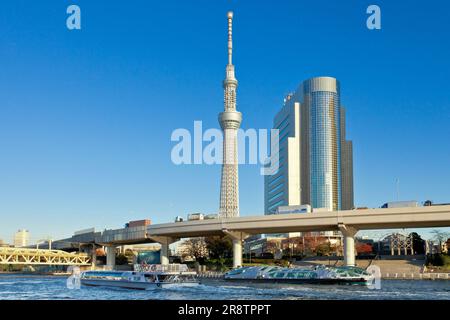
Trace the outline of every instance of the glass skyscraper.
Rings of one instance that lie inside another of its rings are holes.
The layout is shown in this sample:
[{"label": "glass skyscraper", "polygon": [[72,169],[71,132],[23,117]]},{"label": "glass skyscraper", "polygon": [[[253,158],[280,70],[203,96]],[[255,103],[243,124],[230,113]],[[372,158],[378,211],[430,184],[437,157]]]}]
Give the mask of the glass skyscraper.
[{"label": "glass skyscraper", "polygon": [[[265,208],[266,214],[275,213],[277,206],[309,204],[315,209],[336,210],[353,208],[353,193],[352,142],[345,139],[345,112],[340,102],[340,90],[339,83],[335,78],[327,77],[318,77],[304,81],[295,93],[288,95],[283,107],[274,119],[274,128],[280,129],[280,159],[279,163],[280,172],[273,176],[265,176]],[[289,123],[285,128],[284,121]]]},{"label": "glass skyscraper", "polygon": [[304,155],[306,161],[309,161],[310,173],[309,185],[305,187],[310,189],[310,204],[315,208],[328,208],[333,210],[337,210],[341,209],[341,166],[340,115],[340,105],[339,84],[336,79],[327,77],[321,77],[308,80],[303,83],[300,90],[304,108],[309,112],[309,124],[306,128],[309,142],[309,153]]}]

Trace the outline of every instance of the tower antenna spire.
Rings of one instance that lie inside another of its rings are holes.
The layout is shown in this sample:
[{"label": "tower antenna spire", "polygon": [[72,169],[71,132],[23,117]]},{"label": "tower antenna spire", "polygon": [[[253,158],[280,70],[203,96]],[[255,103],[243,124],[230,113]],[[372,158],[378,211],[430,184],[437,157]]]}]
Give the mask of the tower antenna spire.
[{"label": "tower antenna spire", "polygon": [[232,65],[232,27],[233,13],[234,12],[230,11],[227,13],[228,21],[228,64],[231,65]]}]

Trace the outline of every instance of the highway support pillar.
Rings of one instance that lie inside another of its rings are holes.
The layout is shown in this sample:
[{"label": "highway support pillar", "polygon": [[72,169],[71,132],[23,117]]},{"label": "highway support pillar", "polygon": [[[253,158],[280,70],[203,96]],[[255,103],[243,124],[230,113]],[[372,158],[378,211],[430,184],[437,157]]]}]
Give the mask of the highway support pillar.
[{"label": "highway support pillar", "polygon": [[226,229],[221,230],[227,235],[231,237],[233,245],[233,268],[238,268],[242,266],[242,245],[244,240],[250,236],[244,232],[230,231]]},{"label": "highway support pillar", "polygon": [[237,268],[242,266],[242,241],[237,239],[234,239],[232,240],[233,244],[233,268]]},{"label": "highway support pillar", "polygon": [[96,266],[97,255],[96,254],[96,247],[95,242],[93,245],[92,243],[91,259],[91,269],[94,270],[95,270]]},{"label": "highway support pillar", "polygon": [[344,225],[346,224],[339,224],[338,226],[340,231],[342,232],[344,239],[344,265],[347,266],[355,266],[355,246],[354,237],[358,231],[356,228],[349,226]]},{"label": "highway support pillar", "polygon": [[161,245],[160,256],[160,264],[164,265],[168,265],[169,264],[169,260],[170,252],[169,245],[179,240],[180,239],[169,237],[159,236],[155,236],[150,238]]},{"label": "highway support pillar", "polygon": [[106,246],[106,263],[108,268],[112,270],[114,270],[115,266],[116,252],[116,247],[113,245],[110,245]]}]

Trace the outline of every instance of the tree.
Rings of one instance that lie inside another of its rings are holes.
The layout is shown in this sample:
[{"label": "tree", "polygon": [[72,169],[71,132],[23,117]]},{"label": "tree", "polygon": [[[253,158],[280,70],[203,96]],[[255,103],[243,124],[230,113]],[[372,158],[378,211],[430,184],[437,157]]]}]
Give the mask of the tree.
[{"label": "tree", "polygon": [[183,244],[183,249],[182,256],[185,257],[191,257],[193,258],[197,261],[201,261],[205,259],[208,255],[208,251],[205,240],[204,238],[193,238],[186,240]]},{"label": "tree", "polygon": [[128,264],[128,259],[126,255],[122,254],[117,254],[116,257],[115,261],[117,265],[124,265]]},{"label": "tree", "polygon": [[299,253],[299,248],[302,248],[302,238],[300,237],[288,237],[287,239],[282,241],[281,245],[283,250],[284,255],[288,256],[291,258]]},{"label": "tree", "polygon": [[302,246],[303,255],[309,256],[314,254],[315,251],[317,255],[317,249],[320,244],[321,244],[316,236],[305,236],[301,238],[303,243]]},{"label": "tree", "polygon": [[205,238],[206,247],[208,251],[210,259],[211,258],[217,259],[224,258],[228,258],[232,256],[232,240],[228,237],[213,236]]},{"label": "tree", "polygon": [[323,244],[319,244],[315,249],[317,256],[328,256],[330,253],[331,249],[331,245],[328,243],[321,243]]},{"label": "tree", "polygon": [[356,251],[358,255],[360,254],[364,255],[365,254],[370,254],[373,252],[373,248],[371,244],[361,242],[357,242],[355,248],[356,246]]},{"label": "tree", "polygon": [[442,249],[442,243],[447,240],[448,237],[449,239],[449,233],[445,232],[442,231],[438,229],[435,229],[431,231],[432,235],[433,233],[434,235],[433,239],[439,243],[439,253]]},{"label": "tree", "polygon": [[134,250],[128,249],[126,249],[124,255],[126,256],[127,260],[131,262],[135,261],[135,259],[134,259],[136,255],[133,251]]},{"label": "tree", "polygon": [[424,254],[425,252],[425,240],[422,239],[420,235],[415,232],[413,232],[409,234],[409,235],[412,239],[413,250],[415,254]]}]

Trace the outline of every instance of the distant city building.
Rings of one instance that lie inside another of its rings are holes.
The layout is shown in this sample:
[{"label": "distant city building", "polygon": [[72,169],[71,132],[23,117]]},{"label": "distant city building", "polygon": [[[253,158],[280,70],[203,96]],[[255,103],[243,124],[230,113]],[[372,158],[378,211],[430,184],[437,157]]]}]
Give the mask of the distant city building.
[{"label": "distant city building", "polygon": [[410,255],[414,254],[413,245],[413,241],[411,236],[399,233],[393,233],[388,235],[378,242],[376,250],[378,254],[385,255]]},{"label": "distant city building", "polygon": [[353,173],[353,142],[346,139],[346,117],[345,113],[346,111],[344,107],[341,107],[340,113],[341,115],[340,119],[341,133],[341,210],[349,210],[354,208],[354,191],[353,180],[354,182]]},{"label": "distant city building", "polygon": [[279,170],[275,175],[265,176],[265,214],[274,214],[279,206],[291,206],[308,204],[315,208],[322,208],[326,210],[344,210],[353,208],[353,147],[351,141],[346,140],[345,119],[345,111],[340,102],[340,88],[339,83],[335,78],[327,77],[317,77],[303,82],[296,92],[288,95],[282,108],[274,118],[274,128],[279,129]]},{"label": "distant city building", "polygon": [[14,236],[14,247],[24,247],[28,245],[29,243],[29,237],[30,239],[29,231],[24,229],[21,229],[16,232]]},{"label": "distant city building", "polygon": [[281,244],[284,237],[280,237],[268,235],[268,236],[259,239],[249,240],[247,239],[244,243],[244,255],[247,255],[257,257],[268,257],[272,258],[276,252],[282,248]]}]

